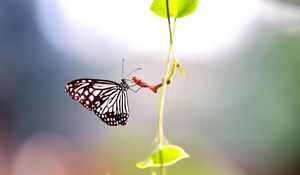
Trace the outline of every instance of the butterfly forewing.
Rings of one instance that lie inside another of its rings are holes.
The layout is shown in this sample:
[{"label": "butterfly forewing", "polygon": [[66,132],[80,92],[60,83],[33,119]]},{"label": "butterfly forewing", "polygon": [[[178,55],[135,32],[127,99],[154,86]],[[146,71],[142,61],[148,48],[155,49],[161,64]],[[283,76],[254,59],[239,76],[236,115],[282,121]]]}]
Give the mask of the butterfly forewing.
[{"label": "butterfly forewing", "polygon": [[92,109],[98,117],[104,122],[109,125],[113,126],[120,125],[126,125],[129,114],[128,99],[127,94],[128,86],[124,80],[119,84],[115,82],[109,80],[89,79],[79,79],[69,82],[65,87],[66,91],[73,99],[78,101],[85,107],[91,111]]}]

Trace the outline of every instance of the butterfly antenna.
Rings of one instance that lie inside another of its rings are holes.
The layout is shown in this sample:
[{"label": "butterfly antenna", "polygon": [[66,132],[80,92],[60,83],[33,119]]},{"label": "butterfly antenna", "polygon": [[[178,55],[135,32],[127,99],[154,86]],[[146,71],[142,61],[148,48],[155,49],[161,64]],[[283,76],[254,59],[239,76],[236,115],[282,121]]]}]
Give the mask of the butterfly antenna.
[{"label": "butterfly antenna", "polygon": [[133,73],[138,70],[142,70],[142,68],[137,68],[135,69],[129,73],[124,77],[122,78],[125,78]]},{"label": "butterfly antenna", "polygon": [[122,60],[122,79],[124,76],[123,77],[124,72],[124,57]]}]

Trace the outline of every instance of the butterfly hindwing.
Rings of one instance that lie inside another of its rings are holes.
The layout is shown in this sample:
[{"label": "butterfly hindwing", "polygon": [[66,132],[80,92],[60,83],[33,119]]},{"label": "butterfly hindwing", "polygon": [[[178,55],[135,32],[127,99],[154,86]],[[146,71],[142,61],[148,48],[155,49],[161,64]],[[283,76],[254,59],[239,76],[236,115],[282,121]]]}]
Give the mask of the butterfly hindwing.
[{"label": "butterfly hindwing", "polygon": [[127,124],[127,120],[129,116],[128,100],[126,91],[117,91],[113,94],[112,94],[110,98],[103,103],[102,104],[98,102],[95,103],[96,106],[94,110],[95,114],[100,117],[101,120],[106,123],[106,124],[115,126],[116,125],[125,125]]},{"label": "butterfly hindwing", "polygon": [[65,87],[66,91],[72,98],[72,99],[76,100],[89,110],[93,110],[98,117],[104,122],[109,125],[113,126],[120,125],[126,125],[129,114],[128,99],[127,94],[128,86],[124,80],[119,84],[115,82],[109,80],[89,79],[79,79],[69,82]]}]

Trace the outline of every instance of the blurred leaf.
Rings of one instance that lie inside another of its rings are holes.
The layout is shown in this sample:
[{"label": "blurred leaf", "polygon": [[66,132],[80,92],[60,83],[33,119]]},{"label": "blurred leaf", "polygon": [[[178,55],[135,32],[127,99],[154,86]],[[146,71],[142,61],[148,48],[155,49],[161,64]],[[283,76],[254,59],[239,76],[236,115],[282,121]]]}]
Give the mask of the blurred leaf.
[{"label": "blurred leaf", "polygon": [[181,147],[174,145],[163,145],[152,153],[151,154],[148,158],[147,160],[139,162],[135,165],[139,168],[155,167],[168,166],[173,164],[182,159],[190,157],[189,156]]},{"label": "blurred leaf", "polygon": [[[169,0],[169,13],[170,17],[180,18],[189,15],[194,12],[197,8],[198,4],[198,0]],[[157,15],[163,18],[167,18],[166,0],[154,0],[151,6],[151,11]]]},{"label": "blurred leaf", "polygon": [[151,175],[156,175],[158,174],[154,171],[152,171]]},{"label": "blurred leaf", "polygon": [[140,168],[145,168],[150,167],[154,164],[152,162],[145,160],[147,161],[141,161],[136,164],[137,167]]}]

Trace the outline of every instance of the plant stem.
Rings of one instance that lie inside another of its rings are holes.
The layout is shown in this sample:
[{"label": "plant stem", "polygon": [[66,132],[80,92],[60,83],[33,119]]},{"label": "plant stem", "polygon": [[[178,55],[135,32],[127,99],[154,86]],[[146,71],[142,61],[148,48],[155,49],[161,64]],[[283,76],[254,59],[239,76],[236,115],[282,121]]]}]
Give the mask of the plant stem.
[{"label": "plant stem", "polygon": [[167,61],[166,68],[165,72],[162,86],[162,90],[160,98],[159,114],[158,117],[158,143],[159,147],[163,146],[164,135],[163,126],[163,117],[164,107],[166,92],[167,83],[169,68],[170,70],[171,56],[170,58],[172,51],[172,45],[170,45],[169,52],[167,57]]},{"label": "plant stem", "polygon": [[[167,83],[168,75],[170,67],[171,61],[171,53],[173,53],[173,36],[171,26],[169,10],[169,5],[168,0],[166,0],[166,4],[168,20],[169,33],[170,39],[170,44],[167,59],[166,67],[162,86],[162,90],[160,98],[160,102],[158,120],[158,146],[161,147],[164,145],[164,140],[163,121],[163,117],[165,100]],[[164,175],[166,174],[166,170],[164,166],[161,166],[160,169],[160,175]],[[163,155],[161,154],[160,156],[161,164],[163,164]]]},{"label": "plant stem", "polygon": [[170,38],[170,44],[167,59],[166,67],[163,80],[161,96],[160,97],[160,102],[158,120],[158,143],[159,147],[163,145],[164,136],[163,131],[163,118],[164,106],[166,91],[167,80],[168,74],[170,68],[171,58],[171,54],[173,50],[173,39],[170,18],[169,13],[169,9],[168,0],[166,0],[167,11],[168,19],[168,23]]}]

